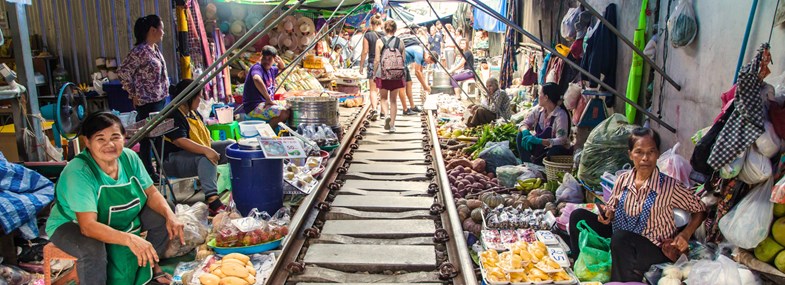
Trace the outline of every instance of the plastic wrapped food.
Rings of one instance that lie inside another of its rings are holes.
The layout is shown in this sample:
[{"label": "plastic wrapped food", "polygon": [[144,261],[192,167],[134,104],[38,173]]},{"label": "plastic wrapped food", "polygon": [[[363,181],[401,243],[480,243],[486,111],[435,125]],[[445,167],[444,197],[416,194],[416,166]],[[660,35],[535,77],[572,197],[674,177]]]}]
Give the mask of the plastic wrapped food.
[{"label": "plastic wrapped food", "polygon": [[500,185],[505,187],[510,188],[514,187],[517,181],[519,176],[530,170],[527,167],[518,165],[507,165],[505,166],[501,166],[496,168],[496,175],[499,181]]},{"label": "plastic wrapped food", "polygon": [[578,178],[593,189],[601,190],[600,183],[600,178],[604,172],[614,173],[622,168],[626,164],[631,163],[627,150],[628,146],[628,139],[631,132],[636,126],[627,123],[626,116],[619,114],[614,114],[592,130],[584,146],[581,158],[578,174]]},{"label": "plastic wrapped food", "polygon": [[501,240],[502,244],[507,245],[512,244],[518,241],[518,236],[515,230],[501,230],[500,233]]},{"label": "plastic wrapped food", "polygon": [[176,238],[173,242],[170,242],[164,254],[163,258],[169,258],[181,256],[187,254],[200,245],[204,244],[210,230],[207,226],[208,210],[208,206],[201,202],[197,202],[192,207],[185,204],[178,204],[175,209],[175,213],[180,222],[184,225],[183,231],[185,244],[181,244]]}]

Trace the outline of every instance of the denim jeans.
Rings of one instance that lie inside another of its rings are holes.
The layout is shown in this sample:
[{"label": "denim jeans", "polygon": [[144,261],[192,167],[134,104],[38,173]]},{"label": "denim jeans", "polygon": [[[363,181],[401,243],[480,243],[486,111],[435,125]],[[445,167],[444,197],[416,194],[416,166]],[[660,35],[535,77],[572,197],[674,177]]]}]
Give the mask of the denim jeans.
[{"label": "denim jeans", "polygon": [[[144,166],[148,173],[152,177],[156,176],[156,172],[152,165],[152,149],[151,140],[147,139],[143,139],[139,141],[140,146],[139,150],[139,155],[142,161]],[[165,106],[166,100],[160,100],[162,101],[147,104],[136,107],[137,115],[137,120],[144,120],[148,118],[150,113],[156,112],[160,112]],[[156,145],[160,145],[160,138],[152,140]]]},{"label": "denim jeans", "polygon": [[[203,191],[206,198],[217,194],[217,180],[218,176],[217,169],[217,165],[214,164],[204,155],[193,153],[183,150],[169,154],[163,165],[167,175],[180,178],[185,177],[198,176]],[[225,140],[223,141],[214,141],[211,146],[220,156],[218,164],[225,164],[228,160],[226,156],[226,148],[235,142],[232,140]]]}]

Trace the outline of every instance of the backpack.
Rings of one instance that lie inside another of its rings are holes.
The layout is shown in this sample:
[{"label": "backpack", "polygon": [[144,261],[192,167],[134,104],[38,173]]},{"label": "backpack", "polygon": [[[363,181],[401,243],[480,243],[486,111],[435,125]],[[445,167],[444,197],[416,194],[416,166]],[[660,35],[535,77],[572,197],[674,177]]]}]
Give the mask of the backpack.
[{"label": "backpack", "polygon": [[401,48],[401,40],[395,37],[393,37],[388,40],[384,38],[382,40],[384,45],[381,52],[380,63],[380,74],[379,78],[383,80],[402,80],[404,77],[404,63],[405,63]]}]

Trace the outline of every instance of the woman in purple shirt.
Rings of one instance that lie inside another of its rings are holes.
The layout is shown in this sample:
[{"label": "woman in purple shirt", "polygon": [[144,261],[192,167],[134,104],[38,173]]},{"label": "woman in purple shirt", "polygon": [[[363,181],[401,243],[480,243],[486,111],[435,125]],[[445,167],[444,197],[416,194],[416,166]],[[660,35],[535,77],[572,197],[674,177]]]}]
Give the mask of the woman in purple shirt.
[{"label": "woman in purple shirt", "polygon": [[[253,119],[258,119],[267,121],[274,129],[279,122],[285,122],[289,117],[289,111],[284,106],[278,105],[273,102],[273,96],[276,89],[276,78],[280,70],[285,68],[285,64],[277,54],[277,50],[271,46],[265,46],[262,50],[262,58],[260,62],[253,65],[249,70],[244,84],[243,95],[243,108],[248,118]],[[273,66],[273,62],[277,63],[277,66]]]},{"label": "woman in purple shirt", "polygon": [[[124,90],[128,92],[138,115],[137,120],[146,119],[150,113],[161,111],[165,105],[166,98],[169,94],[169,80],[165,61],[157,43],[162,41],[164,34],[164,27],[159,15],[149,15],[136,20],[134,27],[135,45],[118,69],[118,73]],[[141,140],[140,145],[140,157],[147,171],[155,182],[158,178],[152,166],[151,159],[151,146],[149,140]]]}]

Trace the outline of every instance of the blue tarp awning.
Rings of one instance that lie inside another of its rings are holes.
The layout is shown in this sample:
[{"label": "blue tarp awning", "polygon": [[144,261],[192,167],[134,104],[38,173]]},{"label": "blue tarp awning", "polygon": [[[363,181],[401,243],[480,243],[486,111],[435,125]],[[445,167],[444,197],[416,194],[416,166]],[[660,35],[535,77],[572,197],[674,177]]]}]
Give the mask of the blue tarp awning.
[{"label": "blue tarp awning", "polygon": [[[506,32],[507,26],[500,21],[474,7],[474,23],[473,25],[474,29],[481,29],[490,32],[498,33],[502,33]],[[502,15],[506,15],[507,11],[508,1],[502,0],[485,0],[488,6],[493,9],[497,12]]]}]

